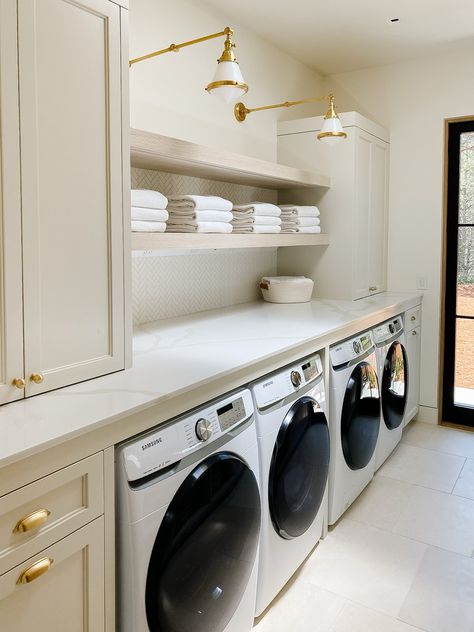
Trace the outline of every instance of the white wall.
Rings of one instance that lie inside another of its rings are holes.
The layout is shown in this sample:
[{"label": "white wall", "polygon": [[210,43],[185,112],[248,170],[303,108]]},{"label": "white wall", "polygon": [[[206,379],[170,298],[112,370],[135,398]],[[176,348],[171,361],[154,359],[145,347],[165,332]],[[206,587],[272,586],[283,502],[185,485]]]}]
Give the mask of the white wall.
[{"label": "white wall", "polygon": [[423,317],[421,402],[423,406],[436,407],[437,401],[442,223],[444,142],[444,118],[474,114],[474,85],[472,71],[474,56],[474,42],[454,48],[449,54],[376,68],[335,75],[326,79],[326,88],[335,91],[340,111],[356,110],[378,122],[390,130],[391,142],[388,279],[388,289],[394,291],[415,290],[417,275],[426,277],[428,286],[424,299]]},{"label": "white wall", "polygon": [[[301,106],[295,112],[285,109],[253,114],[241,125],[233,117],[233,105],[225,105],[216,97],[208,94],[204,89],[215,73],[216,61],[223,49],[224,38],[219,38],[135,65],[130,69],[131,123],[134,127],[270,160],[276,160],[276,120],[319,114],[318,106]],[[130,0],[130,56],[135,57],[166,46],[221,30],[227,25],[235,29],[236,55],[250,90],[243,100],[249,107],[263,105],[286,100],[320,95],[322,79],[318,74],[232,21],[201,3],[178,0],[163,2],[156,0]]]}]

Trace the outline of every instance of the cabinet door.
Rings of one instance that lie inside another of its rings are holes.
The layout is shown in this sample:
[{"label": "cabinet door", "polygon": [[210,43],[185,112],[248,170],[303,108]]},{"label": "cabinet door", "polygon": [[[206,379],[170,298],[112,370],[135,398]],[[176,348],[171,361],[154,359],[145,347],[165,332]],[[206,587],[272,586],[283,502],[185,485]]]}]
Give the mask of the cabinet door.
[{"label": "cabinet door", "polygon": [[370,195],[369,228],[368,268],[369,278],[369,290],[370,294],[381,292],[386,289],[386,267],[387,245],[388,201],[389,155],[388,144],[373,136],[371,148],[371,180]]},{"label": "cabinet door", "polygon": [[371,214],[371,199],[372,177],[371,163],[372,159],[372,136],[358,129],[356,133],[355,168],[355,205],[353,217],[353,233],[352,237],[353,247],[352,271],[353,291],[353,300],[369,295],[369,262],[368,253],[370,245],[369,219]]},{"label": "cabinet door", "polygon": [[408,388],[406,410],[404,424],[405,425],[418,413],[419,405],[420,379],[421,331],[420,326],[416,328],[406,334],[406,345],[408,364]]},{"label": "cabinet door", "polygon": [[[19,0],[19,57],[23,232],[25,367],[28,382],[27,396],[118,370],[124,367],[122,175],[120,7],[107,0]],[[42,374],[45,380],[38,385],[29,379],[32,374]]]},{"label": "cabinet door", "polygon": [[2,630],[20,632],[48,632],[52,630],[74,632],[104,632],[104,541],[103,518],[101,517],[16,567],[0,577],[0,625]]},{"label": "cabinet door", "polygon": [[24,390],[11,385],[13,380],[24,376],[23,359],[22,269],[21,249],[20,155],[19,138],[17,40],[17,11],[16,0],[1,0],[0,5],[0,404],[24,397]]}]

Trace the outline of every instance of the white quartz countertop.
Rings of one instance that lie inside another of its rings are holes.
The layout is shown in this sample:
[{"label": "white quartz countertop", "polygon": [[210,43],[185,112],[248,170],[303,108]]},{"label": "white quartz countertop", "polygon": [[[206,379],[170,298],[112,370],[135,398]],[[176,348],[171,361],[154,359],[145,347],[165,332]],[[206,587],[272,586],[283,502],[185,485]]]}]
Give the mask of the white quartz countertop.
[{"label": "white quartz countertop", "polygon": [[301,350],[301,357],[317,349],[354,334],[421,303],[421,295],[384,293],[367,299],[356,301],[316,300],[302,304],[279,305],[257,302],[152,323],[139,329],[134,338],[134,366],[130,369],[0,407],[0,467],[153,406],[176,399],[176,414],[185,411],[186,394],[196,393],[215,382],[224,394],[228,379],[228,389],[236,387],[235,378],[245,385],[245,370],[254,380],[257,363],[260,376],[273,369],[275,360],[281,360],[281,366],[285,365],[285,354]]}]

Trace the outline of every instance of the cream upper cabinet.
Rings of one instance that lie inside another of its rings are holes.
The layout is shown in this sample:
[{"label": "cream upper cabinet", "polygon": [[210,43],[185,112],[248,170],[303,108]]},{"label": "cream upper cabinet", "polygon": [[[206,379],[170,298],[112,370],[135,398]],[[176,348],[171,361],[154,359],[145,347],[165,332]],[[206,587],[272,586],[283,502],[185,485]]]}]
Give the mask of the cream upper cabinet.
[{"label": "cream upper cabinet", "polygon": [[348,137],[334,146],[327,146],[315,137],[324,120],[319,117],[283,122],[279,124],[278,151],[279,162],[306,169],[319,170],[331,176],[331,187],[323,195],[310,191],[297,191],[281,192],[281,201],[294,201],[306,204],[316,203],[321,211],[322,231],[330,234],[330,246],[325,249],[317,248],[286,249],[279,253],[279,272],[283,274],[305,274],[314,278],[316,295],[322,297],[354,300],[384,291],[386,287],[386,276],[389,146],[387,131],[356,112],[342,114],[341,119]]},{"label": "cream upper cabinet", "polygon": [[[124,57],[121,39],[127,11],[107,0],[5,0],[0,3],[0,31],[1,183],[2,257],[1,314],[3,325],[0,336],[2,359],[1,368],[0,403],[57,388],[124,368],[126,339],[124,324],[124,197],[129,185],[124,180],[124,140],[127,136],[124,107],[128,98],[122,86],[122,73],[127,61]],[[25,389],[11,387],[13,378],[25,378]]]}]

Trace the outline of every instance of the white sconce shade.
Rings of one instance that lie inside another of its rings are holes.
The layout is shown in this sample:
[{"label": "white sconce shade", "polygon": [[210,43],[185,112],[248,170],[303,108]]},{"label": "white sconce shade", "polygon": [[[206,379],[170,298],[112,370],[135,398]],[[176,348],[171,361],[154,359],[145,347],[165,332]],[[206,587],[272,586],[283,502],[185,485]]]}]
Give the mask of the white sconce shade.
[{"label": "white sconce shade", "polygon": [[329,108],[324,118],[324,121],[321,130],[317,136],[318,140],[324,141],[327,144],[333,146],[337,144],[339,140],[347,138],[347,135],[344,131],[340,120],[335,109],[334,102],[334,94],[329,94]]},{"label": "white sconce shade", "polygon": [[248,87],[243,78],[238,62],[234,60],[223,60],[218,63],[213,80],[206,88],[208,92],[214,94],[228,104],[241,98],[247,92]]}]

